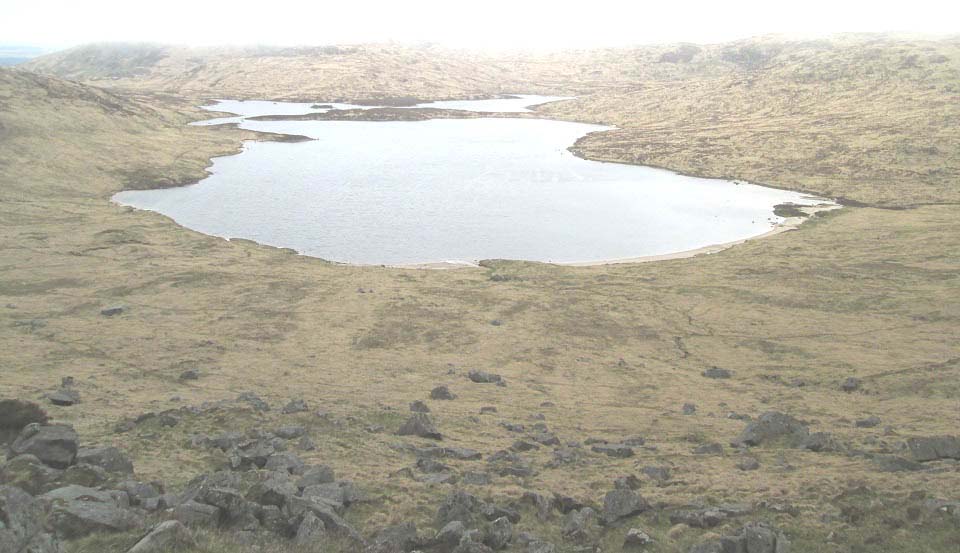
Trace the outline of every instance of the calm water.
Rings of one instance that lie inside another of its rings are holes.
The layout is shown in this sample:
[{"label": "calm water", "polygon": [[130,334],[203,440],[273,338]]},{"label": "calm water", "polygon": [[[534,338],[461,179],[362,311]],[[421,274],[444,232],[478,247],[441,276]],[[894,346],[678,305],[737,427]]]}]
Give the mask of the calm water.
[{"label": "calm water", "polygon": [[[579,137],[606,127],[575,123],[528,119],[473,119],[405,122],[313,121],[241,121],[243,128],[310,136],[314,141],[299,143],[248,142],[242,154],[215,159],[211,176],[196,185],[170,189],[122,192],[114,197],[119,203],[166,214],[186,227],[216,236],[245,238],[335,261],[370,264],[396,264],[502,258],[560,262],[608,260],[683,251],[763,234],[779,221],[771,211],[775,203],[819,203],[801,194],[751,185],[683,176],[657,169],[581,160],[565,150]],[[212,108],[245,115],[312,112],[311,104],[285,104],[231,101]],[[476,107],[497,112],[496,101],[515,110],[543,100],[530,97],[518,100],[481,101]],[[456,102],[458,110],[470,107],[470,102]]]}]

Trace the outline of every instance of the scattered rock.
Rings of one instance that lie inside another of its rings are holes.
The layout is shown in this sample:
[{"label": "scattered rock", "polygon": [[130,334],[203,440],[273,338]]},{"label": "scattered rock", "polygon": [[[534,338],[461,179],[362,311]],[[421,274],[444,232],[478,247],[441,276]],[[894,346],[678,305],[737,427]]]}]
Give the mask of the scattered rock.
[{"label": "scattered rock", "polygon": [[491,483],[490,475],[484,472],[468,471],[460,475],[460,481],[465,484],[469,484],[475,486],[485,486]]},{"label": "scattered rock", "polygon": [[501,517],[494,520],[488,529],[484,537],[484,543],[493,550],[499,550],[504,549],[513,541],[513,523],[506,517]]},{"label": "scattered rock", "polygon": [[649,503],[641,496],[634,491],[626,489],[614,489],[604,496],[602,515],[605,524],[609,525],[614,523],[621,519],[640,513],[646,510],[650,507]]},{"label": "scattered rock", "polygon": [[96,466],[113,473],[133,474],[134,468],[133,463],[127,455],[115,447],[109,446],[101,447],[89,447],[79,448],[76,458],[76,462]]},{"label": "scattered rock", "polygon": [[702,374],[704,377],[716,379],[728,379],[732,377],[733,373],[729,370],[717,367],[712,367],[702,372]]},{"label": "scattered rock", "polygon": [[585,507],[578,510],[571,510],[566,514],[561,531],[564,539],[579,543],[584,543],[592,539],[599,531],[599,527],[597,521],[598,517],[596,512],[591,507]]},{"label": "scattered rock", "polygon": [[764,442],[785,438],[798,444],[803,442],[810,435],[807,425],[789,415],[778,412],[767,412],[760,416],[757,421],[749,423],[737,439],[732,442],[733,447],[750,446],[757,446]]},{"label": "scattered rock", "polygon": [[169,520],[160,523],[130,549],[127,553],[162,553],[183,548],[194,547],[196,543],[189,529],[177,520]]},{"label": "scattered rock", "polygon": [[881,423],[881,419],[876,416],[871,416],[865,419],[857,420],[854,425],[859,428],[872,428],[877,426]]},{"label": "scattered rock", "polygon": [[737,534],[730,536],[723,536],[718,539],[709,540],[690,549],[690,553],[725,553],[729,552],[764,553],[789,553],[790,543],[786,536],[764,523],[755,522],[746,524]]},{"label": "scattered rock", "polygon": [[211,527],[216,526],[217,522],[220,518],[220,509],[212,505],[208,505],[194,501],[187,501],[176,506],[173,510],[173,518],[189,526],[198,526]]},{"label": "scattered rock", "polygon": [[237,400],[249,404],[255,411],[262,412],[270,411],[270,405],[262,399],[256,394],[252,392],[244,392],[238,396]]},{"label": "scattered rock", "polygon": [[447,386],[443,385],[438,386],[431,390],[430,394],[430,398],[436,400],[454,400],[457,396],[451,392]]},{"label": "scattered rock", "polygon": [[427,414],[423,413],[414,413],[398,430],[397,434],[402,436],[407,435],[413,435],[425,438],[437,440],[442,440],[442,436],[437,429],[433,422]]},{"label": "scattered rock", "polygon": [[411,403],[410,403],[409,407],[411,412],[422,413],[429,413],[430,409],[424,401],[417,400]]},{"label": "scattered rock", "polygon": [[280,438],[288,440],[298,438],[304,436],[306,433],[306,428],[298,425],[289,425],[277,428],[274,432]]},{"label": "scattered rock", "polygon": [[634,450],[629,446],[622,444],[596,444],[591,447],[592,452],[601,453],[611,457],[620,458],[626,458],[634,456]]},{"label": "scattered rock", "polygon": [[79,392],[71,388],[61,388],[47,396],[48,400],[54,405],[61,406],[71,406],[80,402],[80,396]]},{"label": "scattered rock", "polygon": [[421,545],[421,541],[418,537],[416,526],[411,522],[406,522],[385,528],[379,531],[373,539],[371,543],[365,551],[365,553],[406,553],[416,548]]},{"label": "scattered rock", "polygon": [[466,531],[466,526],[460,521],[456,520],[448,523],[441,528],[436,535],[433,541],[435,545],[439,547],[443,550],[450,550],[456,547],[461,541]]},{"label": "scattered rock", "polygon": [[142,523],[140,518],[125,508],[126,495],[119,499],[108,493],[80,486],[72,485],[49,492],[41,497],[50,504],[50,522],[57,535],[69,539],[79,538],[95,532],[118,532],[130,530],[139,527]]},{"label": "scattered rock", "polygon": [[725,513],[719,509],[710,507],[701,509],[676,511],[670,514],[670,521],[672,525],[683,524],[688,527],[701,528],[712,528],[722,523],[728,517]]},{"label": "scattered rock", "polygon": [[21,489],[13,486],[0,486],[0,551],[15,553],[59,553],[63,550],[57,539],[46,531],[43,524],[44,518],[44,508],[42,502],[33,498]]},{"label": "scattered rock", "polygon": [[296,545],[308,545],[322,540],[326,532],[326,528],[324,522],[317,517],[314,513],[309,511],[305,513],[298,526],[293,540]]},{"label": "scattered rock", "polygon": [[480,383],[495,384],[499,386],[505,386],[506,382],[501,375],[478,370],[471,370],[468,374],[468,378],[475,383]]},{"label": "scattered rock", "polygon": [[682,407],[682,413],[685,415],[692,415],[696,413],[697,409],[696,405],[689,403],[684,403]]},{"label": "scattered rock", "polygon": [[15,455],[29,454],[33,455],[43,463],[54,468],[64,469],[74,463],[78,449],[78,436],[72,427],[67,425],[41,425],[37,423],[31,423],[24,428],[11,446],[11,452]]},{"label": "scattered rock", "polygon": [[934,437],[923,437],[911,438],[907,440],[907,446],[913,457],[916,461],[923,462],[932,461],[942,459],[955,459],[960,460],[960,437],[952,436],[938,436]]},{"label": "scattered rock", "polygon": [[101,315],[109,317],[115,316],[121,314],[125,311],[125,306],[113,306],[102,309],[100,312]]},{"label": "scattered rock", "polygon": [[664,466],[646,466],[641,469],[642,473],[648,477],[660,483],[666,482],[670,480],[671,474],[670,467]]},{"label": "scattered rock", "polygon": [[37,495],[53,489],[53,483],[60,479],[64,471],[50,467],[42,463],[35,455],[23,454],[12,458],[5,464],[0,467],[0,483],[15,486],[25,491],[31,495]]},{"label": "scattered rock", "polygon": [[179,380],[183,381],[194,380],[198,380],[200,376],[200,372],[196,369],[188,369],[180,374]]},{"label": "scattered rock", "polygon": [[614,480],[614,487],[620,489],[625,489],[636,490],[641,487],[641,482],[636,476],[632,475],[628,475],[619,477]]},{"label": "scattered rock", "polygon": [[927,467],[921,463],[900,457],[887,455],[877,455],[872,460],[877,464],[879,472],[901,472],[925,470]]},{"label": "scattered rock", "polygon": [[60,480],[62,485],[77,485],[89,487],[97,487],[106,483],[110,478],[105,470],[97,466],[85,464],[76,464],[67,468],[63,473]]},{"label": "scattered rock", "polygon": [[470,525],[478,521],[481,505],[480,499],[468,493],[461,490],[455,490],[446,497],[439,507],[436,516],[436,526],[441,528],[454,521],[459,521],[465,525]]},{"label": "scattered rock", "polygon": [[484,406],[480,408],[480,414],[490,414],[497,413],[497,408],[492,406]]},{"label": "scattered rock", "polygon": [[841,390],[847,393],[851,393],[860,390],[862,386],[862,382],[861,379],[853,377],[849,377],[843,381],[840,386]]},{"label": "scattered rock", "polygon": [[624,540],[624,548],[640,548],[654,543],[654,540],[649,535],[638,528],[630,528],[627,533]]},{"label": "scattered rock", "polygon": [[302,399],[293,399],[282,408],[281,412],[284,414],[292,414],[296,413],[305,412],[309,410],[307,403]]},{"label": "scattered rock", "polygon": [[756,470],[760,468],[760,464],[758,460],[752,457],[748,457],[743,459],[737,464],[737,468],[742,471],[751,471]]},{"label": "scattered rock", "polygon": [[801,447],[808,450],[816,452],[824,452],[839,451],[843,448],[839,442],[832,434],[824,432],[816,432],[808,435],[801,443]]},{"label": "scattered rock", "polygon": [[704,444],[698,446],[694,448],[693,453],[699,455],[719,455],[723,453],[723,447],[721,444],[714,442],[710,443]]}]

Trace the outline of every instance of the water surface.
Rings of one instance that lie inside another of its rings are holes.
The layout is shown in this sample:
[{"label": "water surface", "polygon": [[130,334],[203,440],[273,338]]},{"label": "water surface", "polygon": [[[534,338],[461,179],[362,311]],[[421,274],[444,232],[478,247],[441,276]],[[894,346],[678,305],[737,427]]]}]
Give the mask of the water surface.
[{"label": "water surface", "polygon": [[[366,264],[399,264],[503,258],[556,262],[600,261],[679,252],[763,234],[783,220],[773,215],[773,205],[783,203],[811,204],[820,201],[796,193],[752,185],[684,176],[654,168],[588,161],[573,156],[566,149],[584,134],[607,129],[601,126],[536,119],[483,118],[396,122],[331,121],[241,121],[241,127],[271,132],[304,135],[316,139],[301,143],[247,142],[242,154],[214,159],[211,176],[195,185],[170,189],[122,192],[114,197],[120,203],[164,213],[186,227],[216,236],[245,238],[335,261]],[[212,107],[246,116],[273,113],[308,113],[312,104],[281,104],[250,101]],[[524,109],[523,102],[539,103],[534,99],[482,101],[479,108],[496,109],[489,102],[510,102],[515,109]]]}]

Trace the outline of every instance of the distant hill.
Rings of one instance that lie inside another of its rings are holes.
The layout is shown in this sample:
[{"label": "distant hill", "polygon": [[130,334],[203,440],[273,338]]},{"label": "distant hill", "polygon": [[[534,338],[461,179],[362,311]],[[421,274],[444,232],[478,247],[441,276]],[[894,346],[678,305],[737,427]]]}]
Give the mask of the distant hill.
[{"label": "distant hill", "polygon": [[0,44],[0,66],[9,66],[21,64],[41,55],[48,53],[49,49],[34,46],[20,45],[10,45]]},{"label": "distant hill", "polygon": [[192,48],[152,44],[92,44],[44,56],[22,65],[25,69],[111,89],[179,94],[197,99],[217,97],[327,101],[407,97],[429,99],[466,98],[516,92],[570,94],[579,99],[545,106],[541,112],[560,118],[616,125],[616,131],[588,135],[575,146],[578,152],[591,158],[666,167],[707,177],[735,177],[878,205],[897,206],[960,200],[960,50],[960,37],[934,40],[881,34],[851,34],[816,40],[793,40],[772,36],[711,45],[682,44],[534,53],[524,52],[489,54],[430,46],[360,45],[289,48],[261,46],[212,48]]}]

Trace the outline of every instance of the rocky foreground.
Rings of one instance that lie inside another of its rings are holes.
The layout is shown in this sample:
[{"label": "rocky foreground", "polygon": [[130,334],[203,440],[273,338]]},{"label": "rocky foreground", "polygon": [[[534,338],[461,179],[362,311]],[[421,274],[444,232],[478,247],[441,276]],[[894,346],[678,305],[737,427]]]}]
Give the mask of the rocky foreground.
[{"label": "rocky foreground", "polygon": [[[397,442],[395,448],[410,453],[415,462],[394,476],[428,482],[446,491],[436,508],[432,528],[419,528],[410,521],[379,528],[361,528],[350,515],[361,506],[378,501],[377,490],[362,483],[338,478],[334,466],[305,463],[295,452],[317,449],[307,427],[297,423],[191,436],[183,447],[215,451],[223,462],[222,470],[196,475],[180,489],[171,489],[162,482],[138,480],[129,456],[115,447],[84,444],[70,425],[52,423],[38,404],[19,400],[0,400],[0,418],[7,441],[7,460],[0,468],[0,553],[54,553],[68,549],[71,541],[103,533],[134,533],[140,536],[129,553],[189,550],[197,546],[196,531],[228,531],[230,542],[240,546],[281,541],[291,547],[378,553],[434,552],[481,553],[504,550],[546,553],[561,551],[601,551],[600,541],[614,534],[624,550],[656,550],[657,542],[646,532],[640,515],[666,517],[673,526],[671,536],[690,528],[707,530],[734,522],[735,531],[721,535],[708,531],[688,550],[692,553],[788,553],[791,536],[762,520],[764,512],[799,514],[790,503],[691,505],[652,504],[643,496],[643,486],[670,484],[670,467],[646,466],[637,474],[624,474],[591,498],[574,498],[557,493],[525,491],[519,501],[500,503],[460,489],[459,483],[483,487],[499,476],[527,476],[539,470],[522,454],[542,448],[553,448],[553,465],[571,464],[589,452],[616,459],[631,457],[646,445],[643,436],[628,437],[615,444],[605,440],[563,441],[543,423],[503,425],[518,437],[510,448],[490,453],[445,445],[424,401],[412,402],[409,417],[394,432],[397,436],[421,438],[426,442]],[[740,471],[756,470],[759,465],[749,454],[750,448],[772,443],[815,451],[839,451],[845,446],[828,433],[811,433],[803,422],[787,414],[771,411],[755,419],[741,414],[747,425],[730,445],[743,455]],[[849,455],[870,455],[884,471],[925,470],[927,461],[960,461],[960,437],[908,438],[895,453],[879,455],[850,451]],[[272,407],[255,394],[246,392],[237,398],[117,421],[114,431],[121,434],[142,427],[172,428],[188,417],[240,409],[267,412]],[[905,513],[910,521],[937,516],[960,529],[960,502],[917,497],[920,506]],[[328,417],[324,411],[311,412],[307,401],[294,399],[280,409],[284,417]],[[54,405],[69,406],[81,399],[69,383],[47,397]],[[507,386],[501,376],[474,370],[467,378],[476,383]],[[457,397],[444,385],[430,391],[431,401],[452,401]],[[560,544],[539,538],[535,529],[556,525]],[[724,451],[721,443],[700,445],[693,453],[706,456]],[[469,461],[471,469],[459,471],[447,464],[453,461]],[[842,515],[852,520],[861,515],[853,509]],[[842,385],[855,390],[855,380]]]}]

